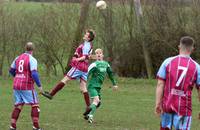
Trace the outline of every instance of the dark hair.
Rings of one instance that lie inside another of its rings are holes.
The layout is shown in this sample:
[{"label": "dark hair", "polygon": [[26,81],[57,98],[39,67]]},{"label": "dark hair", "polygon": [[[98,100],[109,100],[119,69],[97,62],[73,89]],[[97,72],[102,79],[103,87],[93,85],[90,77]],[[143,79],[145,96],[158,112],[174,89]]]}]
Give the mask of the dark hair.
[{"label": "dark hair", "polygon": [[190,48],[194,46],[194,39],[192,37],[188,36],[185,36],[181,38],[180,43],[182,45],[187,48]]},{"label": "dark hair", "polygon": [[89,42],[93,41],[95,37],[95,32],[93,30],[89,29],[85,31],[89,33],[89,38],[90,38]]},{"label": "dark hair", "polygon": [[33,43],[31,42],[27,42],[25,46],[25,50],[28,51],[33,51],[34,49],[35,48]]}]

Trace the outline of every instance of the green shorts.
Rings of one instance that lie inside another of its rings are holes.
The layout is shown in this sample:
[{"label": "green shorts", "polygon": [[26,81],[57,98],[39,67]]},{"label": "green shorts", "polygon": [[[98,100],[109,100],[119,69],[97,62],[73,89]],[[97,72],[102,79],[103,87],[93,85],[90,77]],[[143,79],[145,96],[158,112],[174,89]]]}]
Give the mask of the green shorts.
[{"label": "green shorts", "polygon": [[89,87],[88,90],[90,98],[92,98],[96,96],[102,97],[101,96],[101,91],[100,93],[101,88]]}]

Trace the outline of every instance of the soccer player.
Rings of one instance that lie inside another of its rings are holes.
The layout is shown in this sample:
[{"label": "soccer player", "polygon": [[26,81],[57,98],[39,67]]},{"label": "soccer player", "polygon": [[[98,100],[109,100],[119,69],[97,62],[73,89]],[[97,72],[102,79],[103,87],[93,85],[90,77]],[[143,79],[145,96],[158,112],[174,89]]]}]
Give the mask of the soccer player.
[{"label": "soccer player", "polygon": [[161,65],[157,74],[158,81],[156,91],[156,97],[155,112],[157,115],[161,115],[161,119],[160,130],[172,130],[172,127],[177,130],[190,130],[192,115],[192,103],[191,99],[193,86],[196,84],[199,100],[200,98],[200,67],[190,56],[194,48],[194,42],[193,38],[188,36],[185,36],[181,38],[179,46],[179,55],[172,57],[166,59]]},{"label": "soccer player", "polygon": [[11,65],[9,72],[14,78],[13,89],[14,89],[13,92],[15,102],[13,111],[11,117],[11,123],[10,130],[16,130],[16,123],[20,114],[21,111],[24,105],[29,105],[33,108],[31,110],[31,114],[33,125],[33,130],[42,130],[39,125],[39,112],[40,112],[38,99],[37,94],[37,93],[34,88],[34,82],[36,83],[40,91],[40,93],[43,93],[43,90],[40,82],[39,75],[37,71],[37,61],[32,55],[34,48],[34,46],[32,42],[28,42],[27,44],[26,42],[25,48],[26,52],[22,54],[15,58],[15,59]]},{"label": "soccer player", "polygon": [[106,73],[112,82],[114,91],[115,90],[117,90],[118,86],[117,87],[116,82],[114,78],[112,70],[110,66],[107,62],[103,60],[103,53],[102,49],[96,49],[95,52],[97,60],[97,61],[91,64],[88,69],[88,83],[87,87],[90,97],[92,101],[92,102],[89,108],[84,114],[85,117],[84,118],[88,120],[89,123],[93,123],[93,116],[96,110],[100,105],[101,101],[101,87],[103,83],[104,79],[106,75]]},{"label": "soccer player", "polygon": [[84,42],[81,44],[79,46],[76,50],[73,57],[71,61],[71,68],[67,74],[68,75],[65,75],[63,79],[52,89],[50,93],[49,92],[45,92],[44,96],[50,99],[52,99],[54,95],[62,89],[70,80],[75,79],[80,80],[80,89],[83,94],[85,102],[87,107],[85,108],[88,108],[90,104],[89,96],[87,90],[86,86],[88,66],[89,64],[89,57],[92,51],[92,41],[94,40],[95,36],[95,34],[93,30],[86,30],[85,34],[83,38]]}]

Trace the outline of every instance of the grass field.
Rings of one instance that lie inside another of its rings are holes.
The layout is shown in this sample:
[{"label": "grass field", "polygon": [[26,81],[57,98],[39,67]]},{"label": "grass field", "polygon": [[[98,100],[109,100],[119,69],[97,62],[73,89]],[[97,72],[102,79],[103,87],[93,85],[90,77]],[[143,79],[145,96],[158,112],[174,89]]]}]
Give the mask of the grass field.
[{"label": "grass field", "polygon": [[[94,118],[96,123],[92,124],[88,124],[82,117],[82,114],[84,110],[84,104],[83,99],[78,87],[78,82],[74,81],[72,82],[66,87],[51,101],[48,100],[40,96],[40,105],[41,109],[40,122],[41,126],[46,130],[159,130],[159,118],[154,115],[153,111],[154,105],[155,91],[155,87],[156,81],[154,80],[135,79],[127,78],[121,78],[118,80],[120,88],[118,92],[113,92],[111,88],[108,88],[112,85],[109,81],[105,81],[102,92],[102,105],[97,111]],[[7,130],[9,125],[10,118],[10,114],[12,110],[12,106],[13,102],[12,97],[12,83],[11,79],[4,79],[0,78],[0,103],[1,101],[0,110],[0,130]],[[30,115],[30,108],[27,106],[25,106],[18,122],[18,130],[31,130],[32,127]],[[197,119],[197,115],[199,104],[196,97],[196,91],[194,91],[193,104],[193,115],[192,130],[199,130],[200,124]],[[44,90],[49,90],[59,80],[55,79],[43,79],[42,81]]]}]

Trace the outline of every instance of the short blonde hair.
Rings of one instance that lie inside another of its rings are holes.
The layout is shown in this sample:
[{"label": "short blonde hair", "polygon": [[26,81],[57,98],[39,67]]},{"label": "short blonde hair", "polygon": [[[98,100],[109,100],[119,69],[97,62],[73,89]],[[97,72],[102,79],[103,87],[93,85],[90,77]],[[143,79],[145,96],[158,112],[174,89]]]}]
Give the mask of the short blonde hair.
[{"label": "short blonde hair", "polygon": [[95,53],[100,52],[104,53],[103,52],[103,50],[99,48],[98,47],[95,51]]}]

